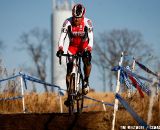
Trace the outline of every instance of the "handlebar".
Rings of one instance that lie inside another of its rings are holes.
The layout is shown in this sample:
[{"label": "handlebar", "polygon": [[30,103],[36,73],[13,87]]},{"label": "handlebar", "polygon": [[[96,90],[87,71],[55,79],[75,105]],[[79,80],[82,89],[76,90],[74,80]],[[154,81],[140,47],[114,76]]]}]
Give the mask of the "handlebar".
[{"label": "handlebar", "polygon": [[59,63],[61,66],[61,57],[63,56],[70,57],[70,56],[75,58],[82,57],[83,57],[82,54],[78,54],[80,53],[74,55],[68,54],[61,54],[59,57]]}]

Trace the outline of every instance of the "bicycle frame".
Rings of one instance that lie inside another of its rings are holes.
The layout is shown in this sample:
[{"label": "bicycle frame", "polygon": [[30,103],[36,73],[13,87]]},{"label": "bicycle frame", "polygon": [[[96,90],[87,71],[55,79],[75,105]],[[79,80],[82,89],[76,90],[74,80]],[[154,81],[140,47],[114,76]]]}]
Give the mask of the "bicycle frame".
[{"label": "bicycle frame", "polygon": [[[71,74],[70,83],[68,92],[68,96],[69,100],[73,101],[73,103],[75,99],[77,102],[77,112],[80,113],[82,111],[83,107],[83,95],[82,91],[79,91],[83,89],[83,75],[81,69],[81,57],[83,56],[79,55],[76,55],[62,54],[62,56],[72,57],[73,59],[73,66]],[[71,116],[74,112],[74,104],[71,104],[69,107],[69,112]],[[59,61],[60,64],[62,62],[60,61]],[[61,60],[61,58],[59,59]]]},{"label": "bicycle frame", "polygon": [[80,88],[80,78],[83,79],[83,75],[82,74],[80,64],[81,66],[81,58],[79,57],[74,57],[73,60],[73,66],[72,70],[71,75],[74,74],[75,76],[75,80],[76,86],[75,84],[76,89],[75,87],[75,92],[79,92]]}]

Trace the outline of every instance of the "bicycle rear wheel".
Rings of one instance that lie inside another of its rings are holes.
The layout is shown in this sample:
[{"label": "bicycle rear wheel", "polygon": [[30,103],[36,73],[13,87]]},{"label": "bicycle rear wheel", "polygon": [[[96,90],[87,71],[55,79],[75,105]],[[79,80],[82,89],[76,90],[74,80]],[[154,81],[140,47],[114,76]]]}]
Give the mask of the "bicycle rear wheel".
[{"label": "bicycle rear wheel", "polygon": [[69,114],[72,115],[73,115],[74,111],[74,99],[75,95],[74,97],[75,89],[74,90],[75,86],[75,76],[73,73],[70,78],[70,84],[69,89],[68,98],[70,102],[68,109],[69,109]]}]

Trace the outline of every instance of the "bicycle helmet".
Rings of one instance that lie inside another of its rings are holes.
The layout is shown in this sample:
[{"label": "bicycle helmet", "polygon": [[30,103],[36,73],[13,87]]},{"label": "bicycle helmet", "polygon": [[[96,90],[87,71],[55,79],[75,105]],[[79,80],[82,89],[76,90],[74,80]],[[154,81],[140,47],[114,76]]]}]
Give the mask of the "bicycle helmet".
[{"label": "bicycle helmet", "polygon": [[75,17],[79,18],[84,17],[85,11],[85,9],[83,5],[81,4],[78,4],[74,5],[74,6],[72,10],[72,16]]}]

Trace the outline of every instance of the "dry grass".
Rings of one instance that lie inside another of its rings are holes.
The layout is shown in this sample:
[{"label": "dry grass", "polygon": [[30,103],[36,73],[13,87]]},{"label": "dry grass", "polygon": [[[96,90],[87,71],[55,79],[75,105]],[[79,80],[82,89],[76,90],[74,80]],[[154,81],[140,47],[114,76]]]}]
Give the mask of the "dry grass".
[{"label": "dry grass", "polygon": [[[55,93],[44,93],[40,94],[34,93],[26,93],[25,96],[25,103],[27,110],[27,112],[32,113],[45,113],[60,112],[59,98],[57,94]],[[147,117],[149,102],[149,98],[146,94],[145,98],[141,98],[138,94],[133,94],[135,95],[131,98],[127,98],[126,94],[122,94],[122,96],[135,111],[143,120],[147,122]],[[0,113],[19,113],[23,112],[22,109],[22,101],[23,100],[19,99],[18,100],[0,101]],[[122,107],[121,106],[119,110],[117,113],[117,124],[119,120],[124,120],[123,124],[127,125],[131,125],[136,124],[134,120],[128,112]],[[88,96],[98,100],[113,104],[114,102],[114,94],[112,93],[99,93],[93,92],[86,95]],[[151,124],[155,124],[160,125],[160,102],[157,97],[156,99],[155,97],[154,104],[152,114]],[[85,99],[84,106],[91,106],[85,109],[83,110],[87,112],[92,111],[103,111],[103,107],[102,104],[88,99]],[[106,120],[110,120],[112,119],[113,107],[109,106],[106,106],[107,112],[107,116]],[[10,93],[0,94],[0,98],[5,98],[19,95],[17,94]],[[63,105],[63,112],[67,112],[67,108]],[[62,97],[62,102],[66,99],[66,95]],[[159,98],[160,100],[160,96],[159,94]]]},{"label": "dry grass", "polygon": [[[137,93],[135,93],[133,97],[129,99],[125,94],[122,94],[122,95],[124,98],[137,114],[147,123],[149,107],[149,101],[150,101],[148,96],[146,94],[144,98],[141,98],[139,94]],[[126,125],[132,126],[136,124],[136,122],[128,112],[124,109],[123,109],[117,112],[118,117],[117,115],[117,123],[120,125],[118,126],[123,125],[125,124]],[[155,97],[154,100],[154,104],[152,108],[152,115],[151,120],[149,124],[152,125],[160,125],[160,102],[159,98],[160,100],[160,94],[159,97]],[[123,123],[119,123],[120,120],[123,120]]]},{"label": "dry grass", "polygon": [[[0,113],[11,113],[15,112],[13,113],[21,112],[22,106],[22,104],[21,99],[17,99],[19,100],[11,100],[13,101],[9,100],[5,100],[7,101],[1,100],[0,103]],[[4,94],[0,94],[0,98],[4,98],[2,99],[16,96],[18,96],[18,94],[10,93],[6,93]]]},{"label": "dry grass", "polygon": [[[27,109],[27,112],[47,113],[54,112],[60,112],[60,106],[59,102],[60,100],[58,95],[56,94],[58,93],[39,93],[41,94],[35,93],[25,93],[25,105]],[[14,100],[0,101],[0,113],[14,113],[23,112],[22,107],[22,100],[20,99],[16,100]],[[113,104],[114,102],[114,97],[113,93],[100,93],[92,92],[94,93],[89,93],[87,96],[91,97],[100,101],[102,101]],[[87,99],[85,99],[84,102],[84,106],[89,106],[89,107],[84,109],[84,111],[103,111],[103,105],[94,101]],[[11,97],[18,96],[18,94],[9,93],[5,93],[0,95],[0,98],[6,98]],[[68,111],[66,107],[65,107],[63,103],[67,98],[67,97],[65,94],[62,98],[61,96],[62,102],[63,112],[67,112]],[[108,107],[107,105],[106,107]]]},{"label": "dry grass", "polygon": [[[112,104],[114,103],[114,94],[113,93],[109,93],[97,92],[91,92],[93,93],[89,93],[87,96],[91,97],[97,100]],[[104,111],[103,104],[98,102],[92,101],[94,100],[86,99],[85,98],[84,105],[85,106],[91,106],[89,107],[84,109],[84,111]],[[106,108],[108,107],[112,107],[110,106],[106,106]]]}]

